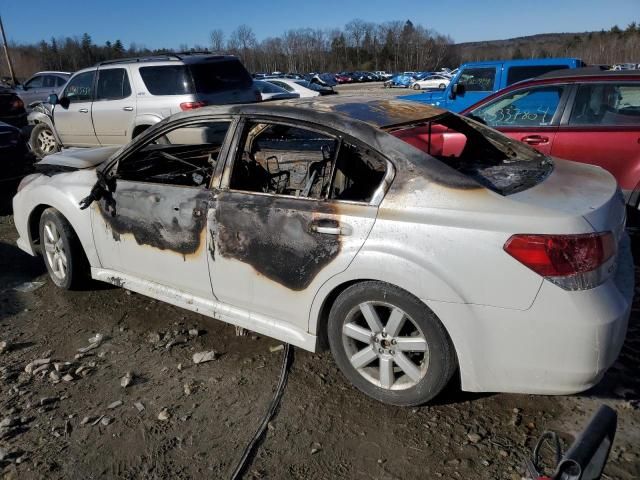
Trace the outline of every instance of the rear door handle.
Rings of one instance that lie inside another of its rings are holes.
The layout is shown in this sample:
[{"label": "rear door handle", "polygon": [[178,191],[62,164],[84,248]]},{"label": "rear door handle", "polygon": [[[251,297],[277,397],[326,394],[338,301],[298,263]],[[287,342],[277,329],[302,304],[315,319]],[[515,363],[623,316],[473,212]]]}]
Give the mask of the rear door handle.
[{"label": "rear door handle", "polygon": [[311,230],[317,233],[329,235],[341,235],[346,236],[352,234],[352,230],[350,226],[346,225],[341,225],[336,222],[320,222],[311,224]]},{"label": "rear door handle", "polygon": [[127,106],[123,107],[123,110],[126,111],[133,111],[134,109],[134,108],[130,106]]},{"label": "rear door handle", "polygon": [[86,108],[80,108],[78,111],[81,113],[88,113],[88,109]]},{"label": "rear door handle", "polygon": [[536,135],[530,135],[522,138],[521,141],[527,144],[531,145],[535,145],[548,144],[549,142],[549,138],[544,136]]}]

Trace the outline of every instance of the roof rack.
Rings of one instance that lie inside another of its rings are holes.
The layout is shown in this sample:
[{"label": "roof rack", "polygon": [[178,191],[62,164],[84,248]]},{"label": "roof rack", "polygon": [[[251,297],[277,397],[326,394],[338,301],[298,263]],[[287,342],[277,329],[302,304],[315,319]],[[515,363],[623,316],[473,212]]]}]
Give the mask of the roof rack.
[{"label": "roof rack", "polygon": [[123,58],[107,60],[97,63],[97,66],[122,63],[128,63],[149,62],[153,61],[174,60],[181,60],[181,56],[174,54],[159,54],[161,55],[156,55],[141,57],[137,57]]},{"label": "roof rack", "polygon": [[179,61],[186,57],[194,55],[210,55],[218,57],[228,57],[232,55],[219,54],[205,50],[206,51],[196,51],[174,52],[163,54],[157,54],[146,56],[123,58],[107,60],[97,63],[96,66],[124,63],[134,63],[158,61],[175,60]]}]

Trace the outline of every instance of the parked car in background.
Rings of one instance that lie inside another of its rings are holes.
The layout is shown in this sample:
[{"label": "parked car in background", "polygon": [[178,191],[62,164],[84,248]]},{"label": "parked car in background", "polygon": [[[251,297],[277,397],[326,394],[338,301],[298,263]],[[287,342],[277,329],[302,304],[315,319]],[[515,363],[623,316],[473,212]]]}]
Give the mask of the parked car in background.
[{"label": "parked car in background", "polygon": [[21,85],[16,86],[17,92],[27,107],[33,102],[42,101],[46,101],[50,94],[59,93],[62,88],[71,76],[70,72],[44,71],[35,74]]},{"label": "parked car in background", "polygon": [[428,105],[385,99],[343,96],[204,108],[175,115],[144,132],[124,148],[71,149],[47,157],[37,165],[47,174],[27,176],[12,201],[19,248],[32,255],[42,254],[52,282],[63,289],[78,286],[89,276],[314,351],[327,339],[338,366],[350,382],[372,398],[395,405],[419,405],[435,397],[458,371],[463,390],[555,394],[576,392],[593,386],[614,362],[623,344],[634,290],[634,275],[624,210],[614,177],[599,167],[550,158],[479,123]]},{"label": "parked car in background", "polygon": [[14,89],[0,86],[0,121],[14,126],[20,128],[24,127],[27,123],[27,113],[25,109],[25,104]]},{"label": "parked car in background", "polygon": [[304,80],[297,80],[298,84],[308,89],[318,92],[321,96],[327,95],[331,95],[339,93],[334,90],[333,86],[324,85],[317,82],[303,79]]},{"label": "parked car in background", "polygon": [[258,90],[260,92],[262,101],[275,100],[289,99],[294,98],[300,98],[299,94],[295,92],[291,92],[286,89],[266,80],[254,80],[254,85]]},{"label": "parked car in background", "polygon": [[566,68],[578,68],[586,65],[581,60],[573,58],[544,58],[538,59],[475,62],[462,65],[457,74],[443,91],[422,93],[403,96],[399,98],[435,105],[455,112],[459,112],[488,96],[492,93],[513,84],[526,79],[535,77],[550,71]]},{"label": "parked car in background", "polygon": [[269,82],[289,92],[298,94],[300,98],[315,97],[321,95],[320,91],[311,88],[303,85],[308,85],[308,82],[304,80],[297,80],[282,78],[272,79],[266,80]]},{"label": "parked car in background", "polygon": [[384,82],[383,87],[388,88],[392,88],[396,87],[403,88],[409,88],[415,80],[412,75],[399,74]]},{"label": "parked car in background", "polygon": [[390,79],[393,75],[390,73],[385,72],[387,71],[375,71],[374,73],[378,75],[382,81]]},{"label": "parked car in background", "polygon": [[339,84],[352,83],[353,79],[348,75],[344,73],[339,73],[335,75],[336,82]]},{"label": "parked car in background", "polygon": [[411,86],[414,90],[429,89],[437,89],[444,90],[450,82],[449,78],[443,75],[435,74],[431,74],[415,80]]},{"label": "parked car in background", "polygon": [[635,209],[640,208],[640,71],[601,71],[597,67],[550,72],[533,79],[521,82],[501,91],[466,109],[462,113],[486,124],[517,140],[528,144],[544,154],[603,167],[615,176],[625,196],[627,204]]},{"label": "parked car in background", "polygon": [[[20,177],[29,171],[33,163],[27,160],[27,155],[28,151],[27,146],[20,129],[14,126],[0,121],[0,182]],[[1,183],[0,188],[3,188]]]},{"label": "parked car in background", "polygon": [[[40,157],[63,147],[73,146],[82,147],[108,145],[123,145],[148,128],[173,113],[195,109],[212,104],[243,103],[261,101],[260,93],[254,88],[251,76],[236,57],[204,54],[171,54],[164,55],[107,61],[75,73],[59,95],[54,94],[49,97],[53,106],[50,116],[42,112],[32,112],[29,120],[34,126],[31,136],[31,148]],[[55,144],[51,146],[51,138],[55,138]]]}]

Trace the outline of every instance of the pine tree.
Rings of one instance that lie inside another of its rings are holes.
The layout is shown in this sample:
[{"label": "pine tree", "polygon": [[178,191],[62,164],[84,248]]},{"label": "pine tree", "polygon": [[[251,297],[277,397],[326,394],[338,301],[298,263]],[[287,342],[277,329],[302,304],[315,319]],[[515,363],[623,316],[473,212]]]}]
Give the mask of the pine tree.
[{"label": "pine tree", "polygon": [[113,45],[113,53],[115,58],[120,58],[124,55],[125,49],[123,44],[118,38]]}]

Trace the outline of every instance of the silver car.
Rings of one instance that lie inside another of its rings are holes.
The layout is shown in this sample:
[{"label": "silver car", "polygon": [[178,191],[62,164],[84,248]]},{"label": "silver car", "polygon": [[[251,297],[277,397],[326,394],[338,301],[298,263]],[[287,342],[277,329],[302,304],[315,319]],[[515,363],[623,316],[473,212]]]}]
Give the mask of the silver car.
[{"label": "silver car", "polygon": [[301,99],[209,108],[178,114],[147,131],[124,148],[75,149],[49,156],[36,166],[43,173],[25,177],[12,204],[19,248],[32,255],[42,254],[53,283],[68,290],[91,277],[314,351],[328,344],[339,367],[351,383],[373,398],[395,405],[416,405],[436,397],[458,370],[463,390],[555,394],[581,391],[595,384],[616,359],[624,340],[634,288],[633,265],[625,223],[625,206],[614,178],[602,168],[550,158],[475,121],[418,102],[338,96],[328,99]]},{"label": "silver car", "polygon": [[71,77],[71,73],[58,71],[43,71],[35,74],[23,84],[16,87],[16,91],[27,107],[34,102],[46,101],[49,95],[58,93],[61,89]]},{"label": "silver car", "polygon": [[95,66],[78,71],[68,82],[60,95],[50,95],[52,109],[35,112],[29,117],[30,124],[34,125],[31,136],[31,148],[38,157],[57,151],[62,147],[86,147],[124,145],[148,128],[174,113],[196,109],[206,105],[260,102],[260,93],[255,89],[250,74],[236,57],[202,54],[171,54],[143,58],[121,59],[102,62]]}]

